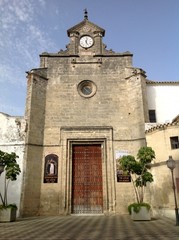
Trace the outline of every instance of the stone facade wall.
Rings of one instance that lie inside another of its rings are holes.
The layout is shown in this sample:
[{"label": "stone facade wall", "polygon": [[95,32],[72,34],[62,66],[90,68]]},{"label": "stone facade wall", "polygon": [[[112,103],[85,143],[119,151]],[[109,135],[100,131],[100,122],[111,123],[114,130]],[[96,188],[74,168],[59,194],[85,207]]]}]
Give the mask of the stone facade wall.
[{"label": "stone facade wall", "polygon": [[[109,158],[112,164],[112,168],[107,169],[108,175],[112,174],[110,182],[108,184],[112,185],[116,184],[115,158],[114,154],[116,150],[126,150],[132,154],[136,154],[139,147],[145,144],[144,123],[146,118],[145,114],[143,94],[143,87],[141,83],[145,79],[139,69],[136,76],[133,68],[126,65],[126,59],[120,58],[110,58],[104,57],[101,63],[91,63],[89,58],[85,64],[72,64],[72,58],[48,57],[47,87],[44,83],[44,79],[37,79],[35,73],[29,75],[32,86],[30,85],[29,89],[33,89],[30,96],[29,104],[30,108],[27,112],[29,126],[27,142],[32,145],[27,148],[26,153],[27,161],[26,172],[27,180],[25,185],[24,202],[23,210],[28,216],[29,212],[34,213],[39,210],[41,214],[51,214],[64,213],[64,199],[62,186],[67,187],[59,175],[59,184],[43,184],[43,169],[39,169],[44,165],[44,158],[47,154],[54,153],[58,155],[60,160],[59,165],[59,173],[63,174],[63,168],[66,163],[66,156],[63,155],[64,148],[61,137],[63,127],[94,127],[98,128],[107,126],[112,128],[112,150],[109,152],[114,156]],[[117,183],[115,192],[113,189],[113,199],[110,204],[113,211],[121,212],[125,212],[124,200],[128,198],[123,190],[124,184]],[[78,84],[84,80],[91,80],[96,86],[96,92],[94,96],[90,98],[84,98],[79,94]],[[34,211],[32,205],[28,211],[28,204],[35,198],[35,202]],[[87,139],[87,132],[81,133],[79,139]],[[88,135],[88,140],[93,139],[98,139],[98,136]],[[37,175],[31,171],[34,167],[38,173]],[[130,183],[125,185],[131,189]],[[40,210],[37,209],[40,200]],[[39,146],[33,147],[33,143]],[[34,190],[34,183],[36,187]]]},{"label": "stone facade wall", "polygon": [[23,190],[22,192],[21,215],[37,215],[39,210],[40,201],[41,177],[42,168],[43,150],[44,123],[45,112],[46,96],[46,92],[47,80],[45,77],[45,73],[46,73],[45,69],[41,69],[34,71],[32,70],[28,75],[28,80],[27,93],[25,118],[27,119],[27,132],[25,140],[26,144],[24,156],[25,160],[24,165],[24,169]]},{"label": "stone facade wall", "polygon": [[[125,150],[135,155],[139,148],[146,144],[145,139],[144,124],[147,117],[146,105],[145,72],[140,69],[132,68],[132,54],[128,52],[124,53],[116,53],[111,50],[106,50],[105,46],[102,42],[102,37],[105,31],[89,21],[85,20],[84,21],[67,31],[71,41],[66,50],[55,54],[43,53],[40,57],[41,68],[32,70],[28,74],[29,79],[26,109],[26,116],[28,124],[28,131],[26,139],[26,149],[25,154],[26,164],[22,210],[22,215],[29,215],[40,214],[44,215],[51,214],[70,214],[71,194],[71,165],[72,161],[71,152],[72,146],[74,142],[81,143],[101,143],[103,158],[102,160],[103,176],[104,208],[104,213],[119,212],[121,213],[126,212],[126,200],[130,202],[129,196],[129,192],[133,191],[130,184],[116,183],[116,159],[115,152]],[[45,157],[50,154],[56,154],[59,160],[58,167],[58,183],[44,183],[44,173]],[[79,45],[79,37],[83,35],[85,30],[89,32],[84,34],[91,34],[96,39],[93,46],[85,49]],[[84,80],[90,82],[93,93],[89,96],[82,93],[81,85]]]},{"label": "stone facade wall", "polygon": [[[141,78],[137,79],[136,77],[125,79],[132,74],[132,70],[129,70],[122,67],[120,71],[116,71],[115,65],[120,65],[119,59],[117,59],[111,63],[110,58],[108,63],[98,65],[96,64],[79,64],[74,67],[71,63],[71,59],[64,59],[64,66],[61,64],[62,60],[60,57],[59,61],[53,58],[49,60],[48,77],[48,89],[46,97],[45,131],[52,130],[54,142],[56,142],[56,137],[59,133],[54,129],[63,126],[74,126],[78,125],[87,126],[101,126],[105,125],[114,127],[117,138],[122,138],[131,139],[130,135],[133,130],[132,138],[138,138],[143,131],[144,114],[143,99],[140,94],[142,93],[141,84]],[[79,95],[77,88],[79,83],[84,80],[91,80],[96,84],[97,88],[96,94],[91,98],[84,98]],[[52,138],[46,137],[44,142],[48,145],[48,141],[52,141]],[[141,122],[139,130],[133,127],[133,126]],[[66,69],[66,73],[59,71],[60,67],[62,69]],[[106,58],[103,62],[107,62]],[[106,73],[106,69],[108,70],[108,74]]]}]

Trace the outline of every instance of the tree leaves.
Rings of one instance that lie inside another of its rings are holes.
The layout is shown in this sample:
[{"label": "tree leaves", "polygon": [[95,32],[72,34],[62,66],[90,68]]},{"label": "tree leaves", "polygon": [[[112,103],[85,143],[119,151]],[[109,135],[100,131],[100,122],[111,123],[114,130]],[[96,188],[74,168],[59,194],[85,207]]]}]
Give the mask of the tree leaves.
[{"label": "tree leaves", "polygon": [[139,159],[139,160],[143,165],[151,163],[151,161],[155,158],[155,154],[154,150],[150,147],[141,147],[138,152],[137,155],[137,159]]},{"label": "tree leaves", "polygon": [[153,182],[153,175],[149,172],[145,171],[147,172],[145,172],[140,176],[137,178],[136,178],[135,182],[137,187],[140,186],[138,187],[146,186],[147,182]]},{"label": "tree leaves", "polygon": [[[150,169],[150,165],[152,161],[155,157],[155,153],[151,147],[141,147],[138,152],[137,155],[137,160],[131,155],[123,156],[120,160],[119,158],[119,163],[123,171],[127,171],[131,176],[132,182],[134,183],[134,187],[136,195],[136,198],[139,203],[143,202],[144,194],[144,187],[146,187],[148,181],[149,182],[153,182],[153,175],[147,170]],[[133,178],[134,176],[134,180]]]},{"label": "tree leaves", "polygon": [[0,150],[0,164],[4,165],[5,167],[6,175],[6,179],[11,179],[9,180],[13,181],[17,179],[17,175],[19,175],[21,171],[19,166],[16,161],[17,160],[15,159],[19,157],[13,152],[9,154],[10,153],[4,152]]},{"label": "tree leaves", "polygon": [[[14,152],[10,153],[4,152],[0,150],[0,164],[4,166],[5,176],[4,193],[4,199],[3,197],[1,193],[0,192],[0,197],[2,201],[3,205],[3,207],[6,207],[7,205],[7,196],[8,184],[10,180],[13,181],[17,180],[17,176],[19,175],[21,171],[19,165],[16,160],[18,157]],[[9,181],[6,181],[7,180]]]}]

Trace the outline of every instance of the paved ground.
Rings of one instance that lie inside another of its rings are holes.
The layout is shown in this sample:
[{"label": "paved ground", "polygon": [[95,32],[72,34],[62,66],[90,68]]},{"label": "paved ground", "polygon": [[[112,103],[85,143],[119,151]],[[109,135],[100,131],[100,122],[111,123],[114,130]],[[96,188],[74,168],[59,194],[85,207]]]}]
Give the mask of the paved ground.
[{"label": "paved ground", "polygon": [[59,239],[70,240],[80,239],[89,240],[113,240],[117,239],[122,240],[153,240],[151,239],[160,240],[179,240],[179,226],[175,226],[175,221],[167,218],[155,219],[151,221],[138,221],[136,222],[132,221],[128,215],[115,215],[111,216],[69,216],[61,217],[63,216],[43,217],[38,217],[19,219],[15,222],[7,223],[0,223],[0,240],[5,240],[61,240]]}]

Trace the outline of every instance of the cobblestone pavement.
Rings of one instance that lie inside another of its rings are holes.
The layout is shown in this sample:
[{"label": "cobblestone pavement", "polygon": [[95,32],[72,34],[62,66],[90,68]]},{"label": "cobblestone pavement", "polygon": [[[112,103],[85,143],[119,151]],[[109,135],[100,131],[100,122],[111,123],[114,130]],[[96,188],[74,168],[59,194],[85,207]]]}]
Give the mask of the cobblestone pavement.
[{"label": "cobblestone pavement", "polygon": [[64,216],[42,217],[35,217],[19,219],[15,222],[7,223],[0,223],[0,240],[5,240],[61,240],[59,239],[70,240],[80,239],[89,240],[112,240],[116,239],[123,240],[153,240],[151,239],[160,240],[179,240],[179,226],[175,226],[175,221],[167,218],[155,219],[151,221],[132,221],[128,215],[115,215],[111,216]]}]

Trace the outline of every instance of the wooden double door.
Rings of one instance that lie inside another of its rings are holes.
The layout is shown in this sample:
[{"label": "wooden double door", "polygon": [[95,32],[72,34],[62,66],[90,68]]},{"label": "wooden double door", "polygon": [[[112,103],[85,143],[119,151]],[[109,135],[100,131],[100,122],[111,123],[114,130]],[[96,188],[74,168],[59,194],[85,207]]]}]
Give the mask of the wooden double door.
[{"label": "wooden double door", "polygon": [[103,190],[102,167],[102,155],[101,144],[85,144],[81,145],[75,144],[77,145],[72,145],[72,196],[71,201],[72,213],[77,214],[98,214],[103,213]]}]

